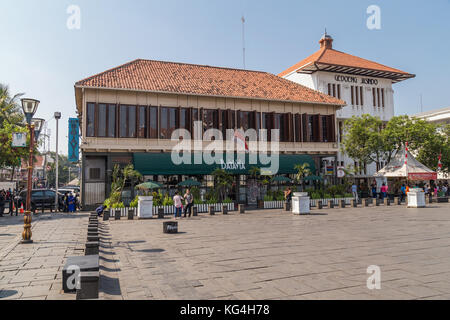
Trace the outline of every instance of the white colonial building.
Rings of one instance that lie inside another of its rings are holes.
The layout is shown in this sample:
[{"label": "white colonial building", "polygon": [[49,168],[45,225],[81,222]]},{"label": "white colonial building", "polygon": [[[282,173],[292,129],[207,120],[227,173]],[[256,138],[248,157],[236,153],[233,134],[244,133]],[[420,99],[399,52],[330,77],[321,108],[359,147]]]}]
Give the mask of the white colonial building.
[{"label": "white colonial building", "polygon": [[[279,76],[343,100],[347,103],[347,106],[337,111],[338,141],[340,143],[343,132],[344,121],[354,116],[359,116],[366,114],[377,116],[382,120],[388,122],[394,115],[394,91],[391,84],[415,77],[415,75],[333,49],[333,38],[326,34],[320,40],[320,49],[315,53],[279,74]],[[337,158],[337,163],[331,158],[327,160],[329,167],[346,167],[350,165],[357,169],[357,177],[362,178],[372,177],[375,172],[384,165],[383,163],[366,166],[358,163],[339,152]]]}]

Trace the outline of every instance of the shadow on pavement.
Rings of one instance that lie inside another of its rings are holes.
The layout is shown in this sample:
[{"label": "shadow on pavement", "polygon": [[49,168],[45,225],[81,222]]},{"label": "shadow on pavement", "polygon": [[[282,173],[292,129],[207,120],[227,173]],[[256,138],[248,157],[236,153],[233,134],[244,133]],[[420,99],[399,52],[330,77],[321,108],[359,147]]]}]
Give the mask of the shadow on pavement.
[{"label": "shadow on pavement", "polygon": [[0,299],[5,298],[7,298],[15,295],[19,292],[15,290],[3,290],[5,291],[0,291]]},{"label": "shadow on pavement", "polygon": [[104,275],[100,275],[100,291],[106,294],[111,295],[121,295],[121,291],[119,279],[109,277]]}]

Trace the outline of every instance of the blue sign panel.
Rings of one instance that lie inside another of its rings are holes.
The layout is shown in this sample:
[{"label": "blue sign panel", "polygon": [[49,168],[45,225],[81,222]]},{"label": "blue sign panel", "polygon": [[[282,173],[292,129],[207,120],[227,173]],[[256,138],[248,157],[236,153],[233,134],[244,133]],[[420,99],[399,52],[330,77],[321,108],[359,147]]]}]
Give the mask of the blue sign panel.
[{"label": "blue sign panel", "polygon": [[68,158],[69,162],[78,162],[79,160],[79,127],[79,119],[77,118],[69,118],[68,143]]}]

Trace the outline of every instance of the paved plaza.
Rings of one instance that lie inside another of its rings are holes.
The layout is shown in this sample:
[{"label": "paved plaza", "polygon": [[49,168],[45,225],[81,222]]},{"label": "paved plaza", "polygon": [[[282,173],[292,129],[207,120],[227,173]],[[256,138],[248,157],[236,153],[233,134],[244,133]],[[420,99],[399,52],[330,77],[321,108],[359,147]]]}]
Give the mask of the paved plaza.
[{"label": "paved plaza", "polygon": [[86,236],[87,215],[50,214],[33,217],[32,228],[34,242],[30,244],[20,244],[21,236],[23,229],[23,216],[5,216],[0,218],[0,299],[74,299],[75,295],[64,295],[61,291],[61,271],[67,256],[84,255],[85,240]]},{"label": "paved plaza", "polygon": [[[100,256],[100,299],[450,299],[450,204],[433,204],[424,209],[408,209],[404,206],[313,210],[310,216],[297,216],[278,210],[248,211],[245,215],[233,212],[226,216],[219,214],[212,216],[204,214],[198,217],[178,220],[180,234],[163,234],[162,220],[114,220],[104,223]],[[35,218],[33,226],[34,245],[18,245],[23,219],[7,217],[0,218],[0,297],[7,299],[75,299],[75,294],[61,294],[61,270],[67,256],[82,255],[86,234],[87,214],[68,215],[54,214],[52,219]],[[381,268],[381,290],[368,290],[367,285],[367,268],[373,264]]]}]

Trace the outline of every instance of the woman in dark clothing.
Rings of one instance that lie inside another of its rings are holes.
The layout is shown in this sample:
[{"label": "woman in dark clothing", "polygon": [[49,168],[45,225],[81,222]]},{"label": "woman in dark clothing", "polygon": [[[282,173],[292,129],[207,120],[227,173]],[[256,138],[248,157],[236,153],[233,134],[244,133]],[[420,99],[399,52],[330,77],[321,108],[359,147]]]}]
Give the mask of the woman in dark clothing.
[{"label": "woman in dark clothing", "polygon": [[5,193],[4,190],[1,190],[0,193],[0,217],[2,217],[4,212],[5,197]]},{"label": "woman in dark clothing", "polygon": [[69,211],[68,209],[69,205],[68,201],[69,195],[68,197],[68,193],[67,191],[64,195],[63,200],[64,208],[63,212],[65,212],[65,213]]}]

